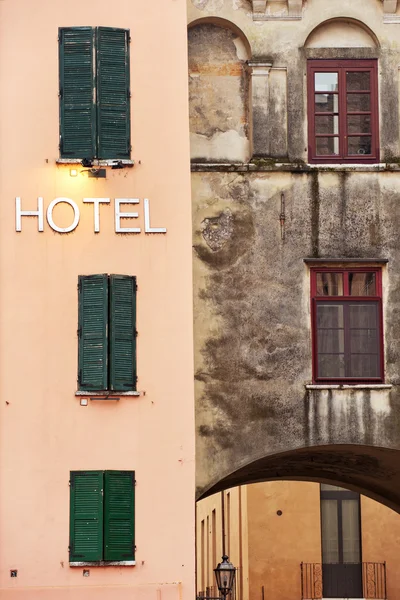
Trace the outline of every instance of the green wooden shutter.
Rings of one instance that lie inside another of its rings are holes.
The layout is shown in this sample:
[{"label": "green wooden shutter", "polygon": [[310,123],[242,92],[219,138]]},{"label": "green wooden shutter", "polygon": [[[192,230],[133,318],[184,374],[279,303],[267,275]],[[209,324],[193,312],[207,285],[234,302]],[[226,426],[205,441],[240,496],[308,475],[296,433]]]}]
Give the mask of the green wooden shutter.
[{"label": "green wooden shutter", "polygon": [[135,390],[136,386],[136,278],[122,275],[110,275],[110,282],[110,376],[110,389],[118,391]]},{"label": "green wooden shutter", "polygon": [[59,62],[60,84],[60,153],[62,157],[71,158],[93,158],[96,154],[95,144],[96,140],[96,113],[94,101],[94,88],[95,84],[94,65],[94,30],[89,27],[77,27],[75,28],[60,28],[59,33]]},{"label": "green wooden shutter", "polygon": [[134,535],[134,507],[135,475],[133,471],[105,471],[104,541],[104,560],[113,561],[123,561],[134,560],[135,556]]},{"label": "green wooden shutter", "polygon": [[108,389],[108,275],[92,275],[90,276],[79,276],[78,288],[79,292],[79,354],[78,358],[79,372],[78,380],[80,389],[91,391]]},{"label": "green wooden shutter", "polygon": [[98,146],[98,158],[105,159],[130,158],[130,86],[129,81],[130,77],[129,56],[129,31],[121,29],[99,27],[96,32],[97,46],[97,124]]},{"label": "green wooden shutter", "polygon": [[75,471],[71,473],[70,486],[70,562],[97,561],[103,560],[103,471]]}]

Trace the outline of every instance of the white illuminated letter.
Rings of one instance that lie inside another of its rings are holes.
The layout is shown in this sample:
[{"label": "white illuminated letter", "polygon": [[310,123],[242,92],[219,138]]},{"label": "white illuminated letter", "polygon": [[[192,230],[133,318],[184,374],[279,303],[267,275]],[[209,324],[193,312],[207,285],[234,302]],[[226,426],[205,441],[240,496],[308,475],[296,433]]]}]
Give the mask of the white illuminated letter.
[{"label": "white illuminated letter", "polygon": [[83,201],[85,203],[93,203],[94,205],[94,232],[97,233],[100,231],[100,218],[99,207],[101,203],[110,203],[110,198],[84,198]]},{"label": "white illuminated letter", "polygon": [[22,229],[22,216],[38,216],[38,231],[43,233],[44,229],[44,220],[43,201],[43,197],[38,197],[38,204],[37,202],[38,210],[36,211],[21,211],[21,198],[16,196],[16,231],[21,233]]},{"label": "white illuminated letter", "polygon": [[[74,230],[77,226],[79,222],[80,214],[79,209],[76,203],[70,199],[61,197],[62,198],[57,198],[50,203],[47,210],[47,219],[48,223],[53,230],[62,233],[68,233]],[[73,222],[70,226],[63,228],[57,226],[54,222],[52,214],[55,206],[60,203],[65,203],[71,206],[74,212],[74,218]]]},{"label": "white illuminated letter", "polygon": [[144,199],[144,213],[145,229],[145,233],[164,233],[168,232],[166,228],[152,228],[150,224],[150,210],[149,201],[148,199]]},{"label": "white illuminated letter", "polygon": [[128,212],[120,212],[120,204],[138,204],[140,199],[115,198],[115,233],[140,233],[142,229],[138,228],[130,228],[121,226],[121,218],[138,218],[138,213],[136,212],[126,213]]}]

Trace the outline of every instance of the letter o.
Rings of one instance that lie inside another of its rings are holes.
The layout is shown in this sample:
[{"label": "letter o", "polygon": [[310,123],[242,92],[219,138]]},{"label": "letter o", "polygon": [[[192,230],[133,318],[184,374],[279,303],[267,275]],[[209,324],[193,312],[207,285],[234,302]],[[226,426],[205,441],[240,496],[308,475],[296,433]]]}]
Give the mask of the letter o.
[{"label": "letter o", "polygon": [[[80,216],[80,212],[78,207],[76,203],[69,198],[61,197],[62,198],[57,198],[50,203],[47,210],[47,220],[50,227],[55,231],[61,233],[68,233],[74,230],[77,226],[79,222]],[[54,222],[52,214],[55,206],[60,203],[65,203],[71,206],[74,212],[74,218],[73,222],[70,226],[63,228],[57,226]]]}]

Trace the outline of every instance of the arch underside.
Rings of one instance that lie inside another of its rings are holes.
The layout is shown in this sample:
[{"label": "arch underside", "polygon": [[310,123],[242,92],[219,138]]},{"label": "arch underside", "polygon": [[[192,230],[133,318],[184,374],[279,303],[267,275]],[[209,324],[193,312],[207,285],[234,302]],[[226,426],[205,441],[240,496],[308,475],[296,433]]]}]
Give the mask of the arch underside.
[{"label": "arch underside", "polygon": [[244,466],[228,475],[205,490],[200,490],[197,500],[228,488],[252,483],[281,480],[312,481],[337,485],[356,491],[377,501],[400,513],[400,451],[384,448],[366,446],[342,445],[333,445],[295,449],[284,453],[266,456]]}]

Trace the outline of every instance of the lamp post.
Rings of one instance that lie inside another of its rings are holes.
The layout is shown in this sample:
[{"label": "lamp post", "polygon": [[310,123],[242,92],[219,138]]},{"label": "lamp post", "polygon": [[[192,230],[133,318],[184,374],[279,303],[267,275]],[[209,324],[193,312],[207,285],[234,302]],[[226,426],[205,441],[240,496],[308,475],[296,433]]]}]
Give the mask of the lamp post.
[{"label": "lamp post", "polygon": [[225,599],[232,590],[234,585],[236,570],[235,572],[235,568],[231,562],[230,563],[228,557],[225,553],[222,557],[222,561],[214,570],[216,580],[219,591]]}]

